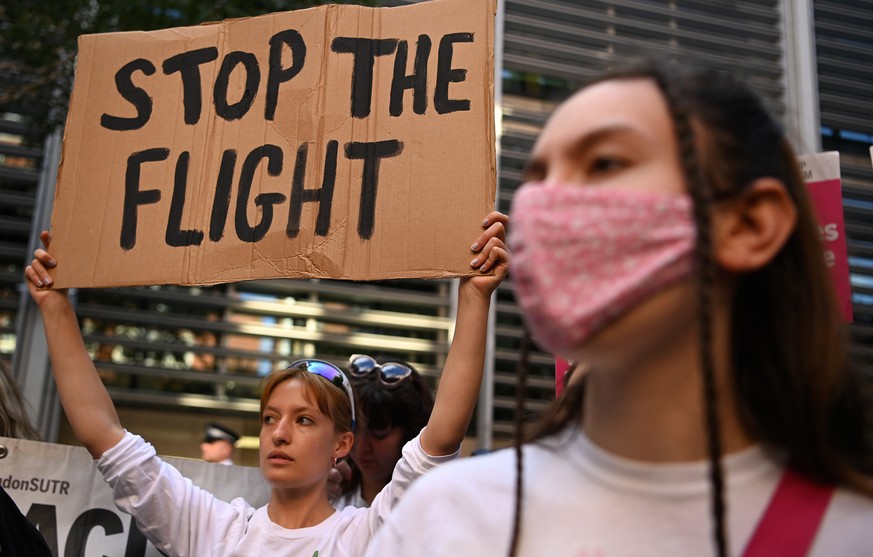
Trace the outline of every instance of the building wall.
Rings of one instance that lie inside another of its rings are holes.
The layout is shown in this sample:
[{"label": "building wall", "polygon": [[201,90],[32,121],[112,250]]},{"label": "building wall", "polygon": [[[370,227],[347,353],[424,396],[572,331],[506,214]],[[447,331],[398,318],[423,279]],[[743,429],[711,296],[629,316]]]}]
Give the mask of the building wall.
[{"label": "building wall", "polygon": [[[400,281],[368,284],[321,281],[270,280],[202,288],[159,287],[80,291],[76,299],[86,343],[118,407],[162,447],[176,455],[198,437],[206,418],[236,423],[244,431],[257,431],[257,384],[266,372],[298,356],[319,357],[341,364],[353,352],[388,354],[415,364],[435,384],[447,351],[451,324],[451,284],[447,281]],[[782,4],[779,0],[734,0],[730,2],[683,0],[506,0],[503,5],[502,96],[499,209],[506,211],[537,133],[556,104],[619,56],[658,49],[684,58],[692,51],[696,59],[744,73],[778,116],[786,115]],[[856,305],[853,356],[870,370],[873,359],[873,216],[872,171],[863,147],[871,142],[873,110],[868,93],[873,82],[870,64],[873,8],[848,0],[816,0],[814,14],[824,147],[843,150],[846,209]],[[38,324],[22,318],[21,275],[36,231],[39,209],[52,197],[37,189],[41,164],[47,177],[52,175],[51,161],[40,148],[26,145],[20,107],[0,107],[0,358],[10,360],[18,348],[18,374],[38,368],[33,349],[26,359],[22,349],[38,331]],[[502,439],[512,432],[518,351],[522,334],[521,316],[512,295],[511,278],[498,291],[493,355],[494,375],[493,434]],[[554,397],[554,370],[551,356],[537,351],[530,357],[529,410],[536,413]],[[50,388],[37,385],[34,396],[50,396]],[[21,86],[7,78],[0,86]]]}]

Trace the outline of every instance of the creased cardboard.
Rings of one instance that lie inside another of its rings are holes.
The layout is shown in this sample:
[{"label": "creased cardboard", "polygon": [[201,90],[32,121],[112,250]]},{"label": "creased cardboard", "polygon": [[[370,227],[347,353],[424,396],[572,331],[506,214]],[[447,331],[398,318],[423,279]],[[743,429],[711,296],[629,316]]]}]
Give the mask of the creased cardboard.
[{"label": "creased cardboard", "polygon": [[159,284],[207,284],[273,277],[312,277],[363,280],[457,276],[469,273],[470,245],[481,231],[481,219],[493,208],[496,176],[493,92],[493,0],[438,0],[399,8],[369,8],[335,5],[185,28],[82,36],[54,204],[51,250],[60,263],[53,275],[57,287],[96,287]]}]

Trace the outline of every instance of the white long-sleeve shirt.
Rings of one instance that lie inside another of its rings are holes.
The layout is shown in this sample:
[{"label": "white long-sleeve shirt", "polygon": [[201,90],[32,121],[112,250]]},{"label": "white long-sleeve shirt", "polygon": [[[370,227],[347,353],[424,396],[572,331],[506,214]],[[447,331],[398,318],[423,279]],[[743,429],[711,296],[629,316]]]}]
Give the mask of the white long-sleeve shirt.
[{"label": "white long-sleeve shirt", "polygon": [[228,556],[361,557],[370,539],[414,479],[443,462],[455,458],[457,454],[441,457],[431,457],[423,451],[418,436],[405,445],[390,482],[367,509],[350,507],[337,511],[320,524],[308,528],[286,529],[269,520],[266,506],[256,509],[240,497],[228,503],[197,487],[174,468],[160,459],[152,446],[138,436],[126,432],[121,441],[98,459],[98,468],[110,486],[117,506],[134,517],[144,535],[159,549],[172,557],[219,557]]},{"label": "white long-sleeve shirt", "polygon": [[[571,428],[558,435],[524,447],[523,521],[519,556],[580,557],[705,556],[714,554],[708,463],[655,464],[633,461],[610,454],[593,444],[578,428]],[[366,556],[482,557],[507,555],[512,532],[516,459],[511,449],[450,464],[417,481],[371,543]],[[785,468],[758,445],[724,458],[726,474],[727,525],[730,555],[741,555],[767,506]],[[834,494],[810,552],[809,557],[873,556],[873,499],[840,489]]]}]

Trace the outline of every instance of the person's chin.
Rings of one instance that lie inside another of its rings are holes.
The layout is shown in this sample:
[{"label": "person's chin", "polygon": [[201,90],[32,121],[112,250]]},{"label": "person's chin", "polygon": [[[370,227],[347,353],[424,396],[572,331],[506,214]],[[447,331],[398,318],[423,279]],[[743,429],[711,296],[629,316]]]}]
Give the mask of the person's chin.
[{"label": "person's chin", "polygon": [[[363,465],[358,463],[358,467],[361,471],[362,475],[370,479],[378,479],[384,477],[385,475],[381,467],[373,463],[365,463]],[[390,471],[388,475],[390,476]]]}]

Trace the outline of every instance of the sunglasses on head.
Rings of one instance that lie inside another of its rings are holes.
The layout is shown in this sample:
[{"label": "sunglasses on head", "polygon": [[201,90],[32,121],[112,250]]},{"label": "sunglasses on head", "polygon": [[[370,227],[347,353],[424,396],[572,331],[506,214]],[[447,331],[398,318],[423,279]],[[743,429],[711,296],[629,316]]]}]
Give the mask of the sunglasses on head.
[{"label": "sunglasses on head", "polygon": [[378,371],[378,380],[388,388],[395,387],[412,375],[412,369],[404,364],[392,362],[387,362],[383,364],[379,364],[375,359],[367,355],[355,354],[350,357],[349,372],[353,377],[364,377]]},{"label": "sunglasses on head", "polygon": [[339,368],[325,361],[313,359],[303,359],[292,362],[286,368],[300,368],[304,369],[310,373],[321,376],[336,386],[343,389],[348,397],[350,403],[352,419],[351,422],[351,430],[354,432],[356,423],[355,417],[356,415],[354,397],[349,379],[346,376]]}]

